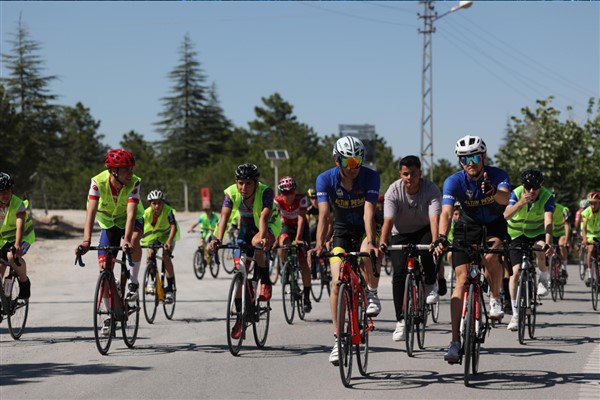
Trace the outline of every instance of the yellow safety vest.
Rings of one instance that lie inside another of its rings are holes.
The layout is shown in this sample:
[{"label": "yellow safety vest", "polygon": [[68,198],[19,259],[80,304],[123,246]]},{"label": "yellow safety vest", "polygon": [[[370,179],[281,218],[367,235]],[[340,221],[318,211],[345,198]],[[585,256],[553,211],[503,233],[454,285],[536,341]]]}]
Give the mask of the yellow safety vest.
[{"label": "yellow safety vest", "polygon": [[559,203],[555,203],[555,210],[553,216],[553,237],[559,238],[565,234],[565,224],[566,218],[565,220],[564,212],[566,211],[567,215],[570,213],[568,208]]},{"label": "yellow safety vest", "polygon": [[[124,230],[126,224],[128,199],[135,186],[141,179],[135,175],[129,185],[123,187],[120,191],[116,202],[114,200],[110,186],[110,175],[107,169],[91,179],[98,185],[100,195],[96,219],[102,229],[111,229],[114,225]],[[141,201],[138,205],[135,220],[143,218],[144,210]]]},{"label": "yellow safety vest", "polygon": [[[542,186],[538,199],[531,204],[531,208],[527,205],[523,206],[507,223],[509,229],[507,229],[511,239],[515,239],[520,236],[524,235],[529,238],[533,238],[545,234],[544,217],[545,212],[544,208],[546,203],[552,194],[549,190]],[[523,186],[521,185],[514,190],[518,201],[521,197]]]},{"label": "yellow safety vest", "polygon": [[[144,233],[140,243],[143,245],[148,245],[157,241],[163,244],[168,240],[171,229],[171,225],[169,222],[168,217],[171,211],[175,213],[176,211],[165,203],[161,212],[154,226],[152,224],[154,214],[151,207],[148,207],[144,212]],[[180,239],[180,231],[178,223],[176,221],[176,233],[173,240],[176,241]]]},{"label": "yellow safety vest", "polygon": [[[253,205],[253,212],[254,222],[257,228],[259,227],[261,213],[263,209],[262,200],[263,193],[268,186],[258,181],[258,186],[255,193]],[[276,239],[281,232],[281,221],[279,217],[279,214],[274,205],[273,205],[270,218],[268,222],[268,226]],[[239,210],[240,205],[242,201],[242,197],[235,184],[234,184],[224,190],[224,193],[228,195],[233,202],[232,214]]]},{"label": "yellow safety vest", "polygon": [[590,205],[581,213],[582,218],[587,221],[586,237],[588,242],[592,242],[594,238],[600,239],[600,211],[594,214]]},{"label": "yellow safety vest", "polygon": [[[23,201],[18,197],[13,194],[11,197],[3,223],[0,227],[0,247],[4,246],[8,243],[14,243],[16,239],[16,230],[17,212]],[[31,244],[35,242],[35,234],[31,217],[31,215],[27,212],[26,214],[22,241]]]}]

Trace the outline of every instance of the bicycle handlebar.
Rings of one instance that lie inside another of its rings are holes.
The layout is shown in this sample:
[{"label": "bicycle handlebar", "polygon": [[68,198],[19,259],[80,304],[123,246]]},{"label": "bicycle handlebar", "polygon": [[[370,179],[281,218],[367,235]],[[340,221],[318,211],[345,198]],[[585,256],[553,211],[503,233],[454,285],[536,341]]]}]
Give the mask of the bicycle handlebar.
[{"label": "bicycle handlebar", "polygon": [[388,251],[395,250],[417,250],[421,251],[425,250],[429,250],[431,249],[431,245],[427,244],[401,244],[397,245],[391,245],[387,247]]},{"label": "bicycle handlebar", "polygon": [[[101,250],[112,251],[116,250],[118,254],[118,252],[122,248],[118,246],[90,246],[87,250]],[[83,247],[80,245],[76,254],[75,265],[79,264],[80,267],[85,267],[85,263],[83,263],[82,257]],[[131,254],[131,249],[128,245],[125,252],[129,266],[133,266],[133,262]]]},{"label": "bicycle handlebar", "polygon": [[371,252],[332,252],[328,251],[321,254],[321,257],[337,257],[345,259],[349,257],[360,257],[364,258],[368,257],[371,261],[373,274],[376,278],[380,277],[380,273],[377,270],[377,259],[374,250],[369,251]]},{"label": "bicycle handlebar", "polygon": [[[143,245],[139,247],[144,248],[151,249],[156,252],[160,249],[164,247],[163,246],[162,244],[151,244],[149,245]],[[170,258],[174,258],[174,256],[172,253],[172,252],[164,250],[169,257]]]}]

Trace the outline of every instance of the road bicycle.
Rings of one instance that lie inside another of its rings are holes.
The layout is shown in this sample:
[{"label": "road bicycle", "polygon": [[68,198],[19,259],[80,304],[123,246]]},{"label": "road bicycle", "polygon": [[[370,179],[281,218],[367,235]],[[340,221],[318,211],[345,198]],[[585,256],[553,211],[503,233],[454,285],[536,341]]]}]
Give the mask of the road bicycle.
[{"label": "road bicycle", "polygon": [[585,276],[587,268],[587,246],[584,246],[581,241],[580,241],[578,245],[578,254],[579,274],[581,281],[585,280]]},{"label": "road bicycle", "polygon": [[283,250],[287,250],[287,259],[283,265],[281,274],[282,290],[282,300],[285,319],[288,324],[292,324],[294,319],[295,311],[297,308],[299,318],[304,321],[305,313],[303,303],[303,289],[297,256],[299,252],[306,251],[304,246],[291,245],[282,247]]},{"label": "road bicycle", "polygon": [[[232,278],[228,295],[226,318],[226,331],[228,347],[231,354],[237,357],[246,336],[246,329],[251,325],[257,348],[263,348],[266,343],[270,320],[270,300],[263,302],[258,294],[259,288],[259,279],[256,264],[256,259],[247,255],[250,249],[259,250],[263,248],[249,246],[243,243],[239,243],[235,245],[222,245],[221,247],[240,250],[240,262],[239,267]],[[232,331],[234,327],[239,330],[239,337],[232,339]],[[249,268],[254,270],[253,278],[249,279],[248,275]]]},{"label": "road bicycle", "polygon": [[376,267],[376,258],[374,252],[324,252],[321,257],[338,257],[342,259],[338,283],[339,291],[337,309],[337,343],[339,358],[339,369],[342,382],[345,387],[349,387],[352,375],[353,351],[356,351],[357,366],[361,375],[365,376],[367,372],[369,343],[369,334],[374,328],[373,320],[367,314],[366,284],[359,269],[358,262],[359,258],[367,257],[371,259],[374,277],[379,277]]},{"label": "road bicycle", "polygon": [[[157,255],[159,249],[163,248],[163,244],[158,243],[145,246],[141,248],[150,248],[152,251],[145,270],[143,280],[142,301],[144,313],[146,321],[151,325],[154,321],[156,316],[158,305],[162,303],[164,312],[167,319],[171,320],[173,316],[176,304],[176,286],[174,281],[173,285],[172,300],[167,301],[166,294],[167,285],[165,271],[165,266],[163,258]],[[171,253],[163,251],[163,256],[173,257]],[[161,259],[161,268],[159,271],[157,261]]]},{"label": "road bicycle", "polygon": [[[124,299],[127,289],[127,280],[129,276],[127,265],[133,266],[130,250],[123,252],[120,260],[117,255],[121,248],[117,246],[91,246],[88,250],[103,250],[107,251],[106,255],[105,268],[101,271],[97,281],[94,297],[93,312],[94,335],[97,348],[101,355],[106,355],[111,345],[113,336],[116,336],[116,329],[117,321],[120,325],[124,342],[128,348],[132,348],[136,342],[139,325],[139,298],[129,301]],[[119,278],[115,278],[113,271],[113,262],[121,265],[121,272]],[[81,267],[85,266],[82,259],[82,248],[81,245],[76,256],[76,262]],[[104,306],[103,298],[107,299],[108,307]]]},{"label": "road bicycle", "polygon": [[593,255],[591,261],[591,280],[590,284],[592,297],[592,305],[594,310],[598,310],[598,301],[600,289],[600,242],[594,239],[594,246]]},{"label": "road bicycle", "polygon": [[[225,272],[229,274],[233,274],[236,269],[236,259],[237,257],[239,262],[239,251],[229,248],[224,248],[222,247],[217,250],[218,257],[222,265]],[[237,239],[234,233],[229,236],[229,241],[225,244],[235,245]]]},{"label": "road bicycle", "polygon": [[563,261],[560,255],[561,246],[562,248],[565,245],[554,245],[554,253],[550,259],[549,265],[550,271],[550,289],[552,298],[555,303],[559,297],[562,301],[564,298],[564,288],[566,281],[564,274],[564,270],[566,270],[566,266]]},{"label": "road bicycle", "polygon": [[[491,332],[491,326],[483,295],[485,291],[482,287],[484,280],[482,269],[483,255],[488,254],[505,254],[505,249],[491,249],[487,239],[487,233],[484,226],[482,234],[482,240],[480,244],[465,244],[467,240],[459,241],[455,240],[453,244],[447,248],[447,251],[457,251],[466,253],[470,261],[467,267],[466,282],[463,288],[462,299],[462,311],[460,325],[460,331],[462,346],[458,363],[463,364],[464,372],[464,385],[469,386],[470,376],[478,373],[481,346],[485,341],[486,336]],[[465,237],[467,231],[465,227]]]},{"label": "road bicycle", "polygon": [[201,239],[201,243],[196,250],[193,257],[193,267],[196,278],[200,280],[204,277],[207,267],[208,267],[213,278],[217,278],[219,271],[219,265],[220,263],[217,250],[213,252],[209,250],[208,243],[215,238],[211,231],[201,230],[201,237],[204,238],[206,233],[209,234],[206,240]]},{"label": "road bicycle", "polygon": [[536,326],[537,310],[537,306],[542,305],[537,293],[536,262],[535,252],[544,252],[545,250],[534,244],[529,242],[523,242],[521,245],[512,247],[523,252],[519,273],[516,299],[518,312],[518,339],[520,344],[524,344],[525,336],[525,328],[527,327],[528,334],[530,339],[534,339]]},{"label": "road bicycle", "polygon": [[392,245],[388,247],[388,251],[403,251],[407,253],[406,264],[408,274],[406,277],[403,304],[404,334],[407,353],[409,357],[413,357],[414,353],[414,339],[416,334],[419,349],[424,349],[425,329],[427,324],[428,314],[433,311],[434,305],[430,305],[426,304],[426,299],[423,267],[420,261],[419,251],[429,251],[431,246],[426,244],[409,244]]},{"label": "road bicycle", "polygon": [[392,274],[393,270],[393,268],[390,257],[386,254],[383,255],[381,266],[383,268],[388,276]]},{"label": "road bicycle", "polygon": [[[10,265],[3,255],[0,259],[0,263],[8,266],[8,272],[5,277],[0,277],[0,322],[5,318],[7,319],[8,329],[10,334],[13,339],[18,340],[24,331],[28,315],[29,303],[29,299],[19,299],[20,287],[18,283],[18,274]],[[18,259],[14,257],[15,264],[18,268],[21,265]],[[15,255],[16,249],[13,247],[9,250]]]},{"label": "road bicycle", "polygon": [[311,264],[311,295],[315,302],[320,302],[325,288],[329,297],[331,293],[331,272],[328,258],[316,257],[316,253],[313,253]]},{"label": "road bicycle", "polygon": [[277,248],[275,248],[266,253],[267,255],[266,260],[268,264],[270,281],[274,285],[276,284],[278,279],[281,274],[282,268],[282,263],[279,252]]}]

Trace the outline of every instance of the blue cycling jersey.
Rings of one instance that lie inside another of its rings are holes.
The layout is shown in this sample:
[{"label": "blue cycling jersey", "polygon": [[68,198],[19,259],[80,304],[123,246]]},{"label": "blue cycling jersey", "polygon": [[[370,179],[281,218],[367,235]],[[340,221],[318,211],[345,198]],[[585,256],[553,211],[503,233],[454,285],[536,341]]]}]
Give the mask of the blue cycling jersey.
[{"label": "blue cycling jersey", "polygon": [[367,167],[361,167],[358,176],[354,181],[351,190],[347,191],[342,187],[341,182],[340,170],[337,166],[320,174],[317,178],[316,183],[317,199],[318,203],[331,201],[335,213],[334,218],[334,229],[364,230],[364,205],[366,201],[377,203],[380,186],[380,177],[378,172]]},{"label": "blue cycling jersey", "polygon": [[[483,176],[475,181],[470,179],[465,171],[461,170],[447,178],[444,183],[442,205],[454,205],[455,201],[459,201],[462,207],[461,218],[465,217],[468,222],[475,222],[481,224],[486,224],[497,220],[503,218],[503,213],[506,206],[499,204],[495,201],[493,196],[486,195],[482,192],[481,188]],[[490,166],[484,166],[484,170],[487,174],[488,178],[497,189],[506,189],[509,193],[511,190],[507,172],[499,168]]]}]

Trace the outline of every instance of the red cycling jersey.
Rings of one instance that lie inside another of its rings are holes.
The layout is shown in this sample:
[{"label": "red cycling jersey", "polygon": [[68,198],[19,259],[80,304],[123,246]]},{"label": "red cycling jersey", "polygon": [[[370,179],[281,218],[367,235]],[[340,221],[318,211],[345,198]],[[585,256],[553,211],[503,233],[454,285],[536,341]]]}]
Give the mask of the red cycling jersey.
[{"label": "red cycling jersey", "polygon": [[[305,214],[308,207],[308,202],[306,196],[303,194],[296,193],[294,196],[294,200],[291,205],[287,203],[284,195],[280,194],[274,198],[274,202],[282,218],[282,222],[286,225],[293,226],[297,226],[299,216],[301,211]],[[306,219],[306,217],[304,214],[304,218]]]}]

